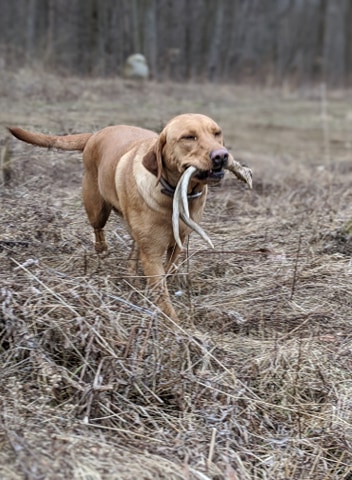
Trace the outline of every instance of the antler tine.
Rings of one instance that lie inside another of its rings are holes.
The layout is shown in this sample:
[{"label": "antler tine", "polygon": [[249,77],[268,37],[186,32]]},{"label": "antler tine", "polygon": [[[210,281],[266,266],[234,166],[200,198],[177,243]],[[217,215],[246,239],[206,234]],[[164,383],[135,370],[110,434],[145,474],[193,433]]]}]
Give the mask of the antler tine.
[{"label": "antler tine", "polygon": [[247,184],[250,189],[252,189],[252,171],[250,168],[243,166],[230,155],[230,160],[229,164],[225,167],[224,168],[230,171],[236,175],[240,180],[245,182]]},{"label": "antler tine", "polygon": [[179,233],[179,221],[180,217],[186,225],[197,233],[213,248],[214,247],[210,239],[199,225],[190,218],[187,195],[188,184],[192,176],[198,170],[192,166],[186,169],[179,181],[175,190],[173,204],[173,210],[172,221],[174,237],[176,242],[181,250],[183,247]]},{"label": "antler tine", "polygon": [[189,181],[192,176],[196,171],[195,167],[191,166],[186,169],[182,175],[177,185],[174,193],[173,204],[173,208],[172,221],[174,237],[177,244],[182,251],[183,247],[179,234],[179,220],[181,212],[186,212],[189,219],[189,214],[187,194],[187,190]]},{"label": "antler tine", "polygon": [[185,224],[195,231],[197,233],[208,243],[210,247],[214,249],[215,248],[211,240],[202,228],[195,222],[189,217],[184,216],[186,215],[181,210],[181,217]]},{"label": "antler tine", "polygon": [[174,238],[178,246],[181,250],[183,249],[183,245],[180,238],[179,231],[180,206],[180,202],[178,198],[176,196],[176,190],[174,194],[173,205],[172,222],[173,232]]}]

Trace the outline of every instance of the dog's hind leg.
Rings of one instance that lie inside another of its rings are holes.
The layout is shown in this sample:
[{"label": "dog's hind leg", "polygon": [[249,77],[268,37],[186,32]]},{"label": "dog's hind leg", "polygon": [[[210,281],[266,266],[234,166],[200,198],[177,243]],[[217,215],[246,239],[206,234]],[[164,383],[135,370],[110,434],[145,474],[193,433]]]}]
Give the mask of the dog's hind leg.
[{"label": "dog's hind leg", "polygon": [[91,179],[89,174],[85,173],[83,178],[82,189],[83,201],[89,221],[94,230],[95,238],[95,249],[98,254],[108,250],[108,247],[105,239],[104,228],[111,212],[112,206],[103,199],[98,189],[96,181]]},{"label": "dog's hind leg", "polygon": [[103,252],[108,250],[108,246],[105,239],[105,234],[103,229],[94,229],[95,239],[95,251],[98,253],[103,253]]}]

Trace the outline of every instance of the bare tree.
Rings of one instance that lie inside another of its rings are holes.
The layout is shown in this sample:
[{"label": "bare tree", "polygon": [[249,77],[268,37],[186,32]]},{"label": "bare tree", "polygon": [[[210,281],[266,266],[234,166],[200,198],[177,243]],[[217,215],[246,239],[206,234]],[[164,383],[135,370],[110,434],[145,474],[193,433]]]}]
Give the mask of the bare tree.
[{"label": "bare tree", "polygon": [[157,65],[157,46],[158,42],[157,33],[157,9],[156,0],[145,0],[144,7],[144,29],[143,34],[144,40],[143,44],[144,48],[142,50],[147,59],[150,68],[151,76],[155,78],[158,76]]},{"label": "bare tree", "polygon": [[[224,10],[225,0],[218,0],[215,10],[211,16],[215,21],[211,21],[209,27],[210,41],[207,65],[207,75],[208,79],[212,81],[216,79],[218,75],[220,64],[219,60],[218,60],[222,53],[221,50],[221,43],[223,30],[224,18]],[[211,9],[212,5],[210,5],[215,3],[210,1],[208,5],[208,9]]]},{"label": "bare tree", "polygon": [[120,73],[127,57],[134,53],[143,53],[147,58],[152,75],[156,79],[171,78],[177,81],[188,79],[201,79],[213,81],[241,81],[250,79],[257,82],[280,82],[286,79],[305,82],[323,80],[334,85],[352,82],[352,0],[191,0],[103,0],[18,0],[11,2],[0,0],[0,49],[8,64],[28,62],[40,58],[50,67],[81,74],[107,75]]},{"label": "bare tree", "polygon": [[26,28],[26,55],[29,60],[34,52],[35,47],[36,29],[36,20],[38,12],[37,5],[37,0],[29,0],[27,5]]},{"label": "bare tree", "polygon": [[346,58],[346,42],[345,21],[347,13],[347,0],[327,0],[326,16],[325,25],[324,52],[323,56],[324,60],[324,76],[329,83],[336,85],[342,82],[345,77],[346,70],[346,66],[345,62]]}]

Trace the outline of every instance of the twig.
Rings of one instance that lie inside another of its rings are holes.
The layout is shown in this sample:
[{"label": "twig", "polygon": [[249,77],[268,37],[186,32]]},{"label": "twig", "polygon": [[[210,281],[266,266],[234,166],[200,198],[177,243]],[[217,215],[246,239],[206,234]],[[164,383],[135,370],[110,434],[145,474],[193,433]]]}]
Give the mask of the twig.
[{"label": "twig", "polygon": [[211,440],[210,441],[209,452],[207,461],[207,465],[208,469],[210,468],[212,461],[214,453],[215,445],[216,434],[217,432],[216,428],[212,428]]},{"label": "twig", "polygon": [[5,144],[1,152],[1,177],[2,183],[6,186],[8,186],[10,182],[12,173],[11,170],[10,162],[11,158],[10,159],[11,155],[9,144],[9,140],[8,137],[5,141]]},{"label": "twig", "polygon": [[323,138],[324,152],[326,163],[329,167],[331,165],[330,142],[330,135],[328,118],[327,111],[327,97],[326,84],[322,83],[320,88],[321,94],[321,116],[322,120]]},{"label": "twig", "polygon": [[28,247],[30,243],[29,241],[13,240],[0,240],[0,248],[3,244],[3,246],[18,246],[16,245],[24,246]]},{"label": "twig", "polygon": [[297,406],[296,415],[298,427],[298,435],[301,440],[302,438],[302,421],[301,410],[299,407],[299,402],[297,396],[298,389],[297,386],[299,378],[299,374],[302,368],[302,344],[300,340],[299,342],[298,356],[297,363],[295,369],[294,375],[293,384],[292,396],[294,401]]},{"label": "twig", "polygon": [[291,289],[290,301],[291,300],[292,300],[294,296],[297,279],[298,263],[300,255],[301,246],[302,240],[302,233],[300,233],[296,255],[294,267],[293,278]]}]

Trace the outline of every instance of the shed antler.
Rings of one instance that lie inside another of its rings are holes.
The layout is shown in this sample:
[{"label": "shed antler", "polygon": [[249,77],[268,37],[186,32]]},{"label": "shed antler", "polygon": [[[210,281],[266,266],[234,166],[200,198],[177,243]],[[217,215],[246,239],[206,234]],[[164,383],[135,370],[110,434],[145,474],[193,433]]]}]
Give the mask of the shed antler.
[{"label": "shed antler", "polygon": [[[191,165],[183,173],[176,187],[174,195],[173,204],[172,224],[174,237],[177,244],[182,251],[183,246],[179,234],[179,221],[180,217],[186,225],[197,233],[209,244],[211,248],[215,247],[208,236],[200,226],[190,218],[187,194],[188,187],[191,177],[196,173],[197,169]],[[225,168],[235,174],[238,178],[246,183],[251,190],[252,186],[252,173],[251,169],[242,165],[230,156],[229,163]]]},{"label": "shed antler", "polygon": [[175,240],[181,250],[183,247],[179,234],[179,218],[181,218],[186,225],[197,233],[214,249],[214,246],[210,239],[200,226],[190,218],[187,194],[188,185],[191,178],[197,170],[195,167],[191,166],[186,169],[180,179],[176,187],[174,195],[173,204],[172,226]]},{"label": "shed antler", "polygon": [[229,161],[228,165],[224,168],[230,171],[237,176],[237,178],[246,183],[251,190],[252,188],[252,171],[249,167],[243,166],[230,155],[229,157]]}]

